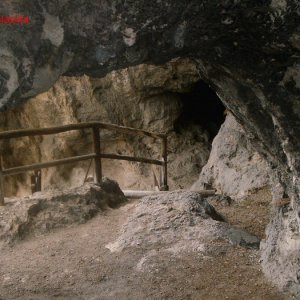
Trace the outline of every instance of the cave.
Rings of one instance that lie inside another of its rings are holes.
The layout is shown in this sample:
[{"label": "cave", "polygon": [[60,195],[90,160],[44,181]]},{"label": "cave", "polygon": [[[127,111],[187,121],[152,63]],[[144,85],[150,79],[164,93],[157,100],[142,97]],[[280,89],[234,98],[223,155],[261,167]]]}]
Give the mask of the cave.
[{"label": "cave", "polygon": [[[224,105],[212,87],[200,77],[193,60],[179,58],[162,65],[152,65],[144,64],[115,71],[102,78],[85,76],[73,77],[61,76],[52,88],[11,111],[0,113],[0,118],[3,129],[27,128],[34,124],[37,128],[64,124],[71,120],[78,123],[97,120],[168,134],[168,175],[171,194],[153,199],[141,201],[141,211],[132,218],[138,220],[123,228],[125,236],[121,241],[134,239],[132,232],[139,228],[143,228],[137,236],[145,234],[142,232],[160,219],[164,228],[173,228],[160,212],[166,208],[166,216],[172,212],[173,220],[180,220],[176,213],[184,207],[185,218],[182,224],[198,224],[184,228],[177,242],[182,244],[181,236],[195,226],[203,227],[200,218],[223,222],[225,218],[220,214],[228,204],[231,208],[228,221],[235,222],[238,214],[245,226],[249,226],[254,215],[259,224],[254,227],[261,239],[265,230],[267,209],[270,201],[268,186],[270,169],[266,162],[248,141],[244,128]],[[94,217],[101,206],[117,207],[126,201],[120,189],[125,190],[154,190],[152,169],[148,166],[124,161],[102,160],[102,169],[104,175],[119,182],[104,181],[114,192],[113,196],[84,183],[84,177],[93,176],[93,166],[90,161],[42,170],[42,199],[40,193],[30,194],[29,176],[17,177],[8,177],[5,183],[7,196],[27,197],[29,224],[25,212],[19,209],[26,203],[17,201],[16,207],[12,205],[21,216],[5,221],[11,225],[3,228],[23,227],[21,233],[8,230],[7,235],[14,240],[28,236],[31,231],[37,234],[44,234],[51,230]],[[87,132],[59,133],[59,135],[25,139],[2,144],[1,150],[6,166],[19,164],[24,165],[29,163],[85,154],[87,150],[92,148],[91,135]],[[130,155],[150,157],[160,157],[161,149],[157,141],[146,138],[134,137],[129,138],[122,134],[112,134],[103,130],[101,138],[101,150],[105,152],[114,152],[121,155]],[[228,224],[224,222],[222,231],[217,231],[212,235],[217,237],[213,244],[226,236],[233,245],[240,244],[244,246],[257,249],[259,244],[259,239],[235,228],[227,229]],[[211,196],[209,202],[201,198],[199,203],[194,201],[199,197],[198,193],[215,191],[217,196]],[[181,247],[191,252],[195,244],[206,242],[199,238]],[[148,209],[152,219],[144,219],[145,229],[139,225]],[[44,202],[47,197],[53,202],[50,206]],[[167,240],[170,233],[166,233],[161,240]],[[41,118],[30,117],[32,111]],[[165,203],[174,203],[169,207],[164,207]],[[257,206],[261,206],[260,212],[255,212]],[[236,239],[235,235],[243,237],[240,241]],[[108,243],[108,249],[116,249]],[[216,212],[210,203],[219,209]],[[209,271],[213,266],[205,266]],[[240,204],[231,204],[233,200]],[[257,280],[262,280],[259,273]],[[189,235],[194,236],[193,229]],[[245,211],[244,202],[248,205]]]},{"label": "cave", "polygon": [[[208,184],[222,194],[238,199],[245,196],[249,188],[255,187],[254,182],[270,186],[271,192],[269,225],[260,243],[260,262],[265,276],[282,291],[287,291],[298,299],[300,295],[300,269],[299,260],[300,238],[300,154],[300,109],[299,105],[300,83],[299,0],[245,1],[173,1],[168,0],[158,1],[79,1],[33,0],[28,5],[18,1],[3,0],[0,5],[0,90],[1,130],[48,126],[70,122],[83,122],[98,118],[115,123],[152,130],[165,128],[174,143],[170,145],[170,157],[177,158],[173,175],[180,172],[179,180],[186,180],[191,172],[200,178],[191,186],[197,191],[202,188],[202,184]],[[24,162],[33,160],[32,152],[39,159],[53,157],[53,147],[60,154],[76,154],[82,147],[69,148],[62,142],[49,138],[42,141],[41,148],[33,141],[6,146],[1,143],[1,151],[5,150]],[[218,120],[213,118],[213,126],[207,124],[211,122],[209,110],[199,119],[201,108],[213,109],[196,100],[200,87],[206,90],[208,84],[226,106],[226,120],[221,127],[224,108],[219,105]],[[193,206],[186,208],[185,202],[154,198],[161,204],[172,202],[172,206],[161,209],[177,220],[174,211],[184,211],[180,216],[193,211],[213,222],[194,201],[197,197],[190,190],[190,194],[182,194]],[[39,213],[40,206],[30,198],[18,207],[34,204],[27,218],[23,219],[27,229],[35,222],[33,218],[52,215]],[[7,282],[5,293],[14,292],[9,286],[16,286],[27,277],[10,284],[11,277],[1,273]],[[174,287],[179,297],[184,298],[178,286],[187,286],[185,278],[193,279],[187,273]],[[23,224],[7,226],[0,226],[4,230],[16,230],[11,234],[22,233]],[[83,177],[85,166],[81,166],[71,175],[74,179]],[[154,251],[138,263],[137,269],[143,269],[143,262],[152,260]],[[80,215],[80,220],[97,212],[95,207],[89,207],[86,214]],[[172,255],[185,247],[179,238],[176,250],[170,246]],[[196,234],[192,229],[197,219],[191,218],[188,238]],[[129,148],[120,140],[114,139],[114,146]],[[21,288],[15,296],[20,298],[29,291]],[[147,151],[151,154],[159,151],[152,145]],[[69,181],[57,175],[57,180],[69,185]],[[189,60],[189,63],[177,64],[178,58]],[[199,158],[199,163],[189,158],[190,153]],[[191,149],[180,154],[183,144]],[[105,97],[112,86],[114,96]],[[122,106],[122,111],[116,116],[114,109]],[[83,135],[83,146],[91,142]],[[166,122],[160,122],[163,114],[167,115]],[[100,282],[105,282],[109,276],[104,275]],[[192,135],[197,135],[197,139],[185,139]],[[50,183],[55,175],[48,173]],[[71,204],[69,212],[77,213]],[[141,211],[135,218],[145,217]],[[81,137],[69,136],[70,141]],[[132,86],[137,97],[132,97]],[[138,153],[139,149],[132,147],[132,151]],[[72,195],[77,195],[81,192],[76,190]],[[196,241],[197,249],[203,249]],[[102,79],[111,76],[108,82]],[[12,188],[19,186],[11,182]],[[95,192],[88,190],[89,196]],[[197,286],[198,292],[204,288]],[[211,148],[205,147],[207,141]],[[184,188],[191,182],[185,182]]]},{"label": "cave", "polygon": [[220,99],[210,86],[202,80],[201,80],[193,84],[189,92],[181,94],[180,97],[182,104],[182,110],[179,117],[174,122],[174,130],[179,133],[182,128],[191,124],[195,124],[207,130],[209,134],[209,138],[211,142],[217,134],[221,126],[225,120],[225,107]]},{"label": "cave", "polygon": [[[38,127],[61,125],[70,119],[79,122],[97,121],[138,128],[168,135],[169,179],[169,186],[171,190],[188,188],[197,180],[202,168],[207,162],[211,148],[211,142],[225,118],[224,109],[219,99],[203,81],[199,81],[199,76],[194,62],[188,59],[176,59],[164,65],[140,65],[110,73],[105,78],[79,77],[61,77],[51,89],[42,95],[32,98],[23,105],[8,114],[0,113],[7,129],[18,127],[30,127],[33,123]],[[5,144],[5,166],[18,164],[23,165],[34,162],[62,158],[69,155],[84,155],[92,146],[91,136],[74,132],[68,135],[41,137],[41,139],[17,140],[15,144]],[[154,189],[152,169],[149,165],[133,163],[124,161],[103,160],[103,175],[116,179],[122,189],[137,189],[148,190]],[[161,159],[161,145],[151,139],[126,136],[102,131],[102,151],[122,155],[131,155]],[[79,164],[43,170],[42,182],[43,190],[79,185],[84,179],[90,163]],[[6,194],[12,196],[30,194],[28,178],[11,178],[7,183]],[[37,119],[25,118],[33,110],[43,117]],[[88,175],[93,176],[93,166]],[[123,81],[127,84],[118,84]],[[151,72],[151,77],[147,74]]]}]

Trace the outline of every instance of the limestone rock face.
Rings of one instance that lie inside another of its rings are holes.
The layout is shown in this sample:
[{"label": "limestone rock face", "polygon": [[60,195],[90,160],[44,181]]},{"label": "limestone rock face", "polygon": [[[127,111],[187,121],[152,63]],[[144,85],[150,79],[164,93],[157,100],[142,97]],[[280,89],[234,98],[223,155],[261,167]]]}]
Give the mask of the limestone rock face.
[{"label": "limestone rock face", "polygon": [[[169,184],[171,188],[188,188],[197,178],[209,155],[210,147],[208,133],[198,125],[189,124],[176,133],[173,127],[175,120],[180,116],[182,109],[182,101],[179,94],[189,91],[194,83],[199,80],[199,74],[195,63],[187,59],[174,60],[164,66],[142,65],[113,72],[100,79],[85,76],[79,77],[61,77],[50,90],[29,100],[21,107],[5,113],[0,113],[0,125],[2,130],[6,130],[18,128],[36,128],[97,120],[103,122],[111,123],[158,132],[167,133],[169,142]],[[3,142],[1,150],[5,168],[89,153],[93,152],[91,132],[73,132],[33,138],[17,139]],[[150,138],[142,138],[119,134],[115,132],[101,131],[102,152],[161,159],[161,143]],[[103,174],[117,180],[122,188],[154,189],[153,172],[152,167],[143,164],[111,160],[103,160]],[[43,189],[71,186],[75,187],[82,184],[89,167],[89,162],[42,170],[42,181]],[[6,195],[22,195],[30,192],[29,176],[7,177]],[[154,168],[155,173],[159,176],[159,169]],[[89,174],[93,175],[93,165]]]},{"label": "limestone rock face", "polygon": [[[300,116],[299,95],[300,91],[299,30],[299,0],[245,1],[194,0],[186,1],[165,0],[161,1],[146,1],[107,0],[97,1],[67,0],[61,1],[49,0],[17,1],[3,0],[1,4],[1,14],[6,15],[20,14],[29,15],[30,24],[22,26],[9,25],[0,27],[0,93],[2,110],[15,106],[27,98],[47,90],[51,87],[61,74],[75,75],[84,74],[102,76],[112,70],[142,63],[163,63],[174,57],[191,57],[197,60],[199,70],[204,79],[211,83],[224,102],[244,128],[247,135],[258,152],[267,159],[272,169],[272,179],[274,188],[274,197],[283,197],[285,193],[291,199],[290,210],[290,221],[296,224],[297,234],[293,238],[299,241],[300,211],[300,153]],[[268,240],[275,258],[269,263],[277,261],[281,272],[289,275],[291,271],[294,276],[286,276],[285,286],[292,280],[300,293],[298,270],[287,270],[281,263],[280,240],[276,240],[278,235],[273,236],[269,235]],[[277,214],[278,226],[273,229],[277,232],[285,232],[285,226],[281,223],[282,215]]]},{"label": "limestone rock face", "polygon": [[244,131],[240,124],[236,121],[233,115],[229,113],[218,134],[213,141],[212,148],[208,162],[202,170],[198,181],[193,184],[192,189],[200,189],[204,188],[206,184],[212,186],[220,194],[224,194],[234,198],[242,198],[255,189],[260,188],[269,184],[269,175],[271,171],[267,163],[253,148],[247,139]]},{"label": "limestone rock face", "polygon": [[108,208],[116,207],[127,201],[127,200],[116,182],[105,178],[103,182],[100,186],[88,183],[83,186],[73,189],[69,189],[62,191],[53,191],[45,193],[36,193],[30,197],[22,198],[16,198],[10,199],[6,206],[0,208],[0,248],[6,245],[14,243],[27,237],[47,233],[56,228],[61,228],[75,224],[85,223],[92,218],[99,212]]},{"label": "limestone rock face", "polygon": [[267,226],[267,239],[261,243],[262,257],[262,266],[264,271],[273,282],[280,288],[284,290],[287,290],[294,294],[296,298],[300,298],[299,284],[300,273],[299,252],[300,247],[299,230],[299,226],[292,209],[289,204],[283,205],[273,203],[271,223]]}]

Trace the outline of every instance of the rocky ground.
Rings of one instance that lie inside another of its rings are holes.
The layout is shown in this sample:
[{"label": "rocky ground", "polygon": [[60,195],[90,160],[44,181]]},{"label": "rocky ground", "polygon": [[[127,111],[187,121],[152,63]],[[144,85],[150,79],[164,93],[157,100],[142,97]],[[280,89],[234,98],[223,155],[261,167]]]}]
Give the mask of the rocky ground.
[{"label": "rocky ground", "polygon": [[282,294],[269,284],[263,276],[259,263],[259,251],[252,247],[245,248],[233,243],[232,236],[233,224],[245,228],[251,233],[263,238],[271,197],[266,189],[249,196],[245,201],[233,202],[230,206],[225,198],[211,197],[208,201],[214,205],[228,223],[218,221],[220,216],[205,199],[193,192],[168,193],[162,197],[154,196],[134,201],[130,201],[118,208],[113,209],[106,206],[100,209],[95,217],[83,224],[69,224],[65,229],[57,228],[35,237],[27,237],[12,246],[4,246],[1,252],[0,277],[1,281],[0,292],[0,299],[220,299],[293,299],[288,295]]},{"label": "rocky ground", "polygon": [[0,212],[0,248],[4,247],[8,245],[13,245],[19,241],[29,237],[34,237],[49,233],[54,229],[63,228],[72,225],[85,223],[96,215],[100,211],[108,207],[116,207],[127,201],[123,193],[116,182],[105,177],[100,187],[92,183],[87,183],[83,186],[62,191],[57,190],[53,191],[36,193],[29,197],[5,199],[5,207],[1,207]]}]

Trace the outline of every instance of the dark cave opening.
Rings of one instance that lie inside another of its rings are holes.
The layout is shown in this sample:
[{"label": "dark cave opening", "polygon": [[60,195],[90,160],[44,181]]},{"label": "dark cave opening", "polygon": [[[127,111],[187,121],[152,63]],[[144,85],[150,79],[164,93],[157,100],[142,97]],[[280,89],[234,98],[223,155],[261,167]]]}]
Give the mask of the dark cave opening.
[{"label": "dark cave opening", "polygon": [[181,115],[178,118],[174,123],[174,130],[179,133],[181,129],[191,124],[195,124],[200,126],[209,132],[210,142],[217,134],[221,126],[225,120],[225,107],[216,93],[212,90],[208,84],[201,80],[193,85],[190,92],[186,93],[180,94],[181,101],[183,106]]}]

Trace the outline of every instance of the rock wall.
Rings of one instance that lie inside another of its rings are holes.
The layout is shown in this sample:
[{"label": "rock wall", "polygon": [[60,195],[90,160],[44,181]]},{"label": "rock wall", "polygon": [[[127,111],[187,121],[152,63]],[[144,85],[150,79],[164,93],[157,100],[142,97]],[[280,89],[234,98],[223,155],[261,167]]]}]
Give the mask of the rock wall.
[{"label": "rock wall", "polygon": [[212,144],[212,150],[208,162],[201,171],[198,181],[193,184],[192,190],[202,189],[208,185],[216,189],[217,193],[224,194],[236,199],[245,197],[250,192],[256,189],[269,185],[269,176],[271,171],[267,163],[252,146],[247,139],[244,131],[241,125],[237,122],[232,114],[228,113],[225,121],[214,140]]},{"label": "rock wall", "polygon": [[186,1],[130,1],[124,0],[106,1],[75,1],[35,0],[30,3],[4,0],[0,8],[4,15],[9,15],[22,13],[30,16],[30,26],[0,26],[1,43],[0,48],[0,93],[2,110],[14,107],[21,102],[50,88],[61,74],[75,75],[86,74],[102,76],[112,70],[142,63],[163,63],[174,57],[192,57],[198,60],[198,66],[203,78],[210,82],[237,119],[243,126],[247,135],[259,153],[266,158],[272,169],[272,184],[274,188],[274,199],[287,196],[291,199],[288,225],[284,225],[282,213],[277,213],[274,217],[273,229],[276,233],[269,231],[267,243],[273,254],[270,264],[279,263],[274,268],[283,274],[285,285],[289,287],[291,281],[300,294],[299,263],[294,258],[298,252],[291,249],[290,261],[294,262],[290,270],[281,262],[282,255],[280,248],[283,242],[279,237],[281,233],[292,241],[291,236],[288,232],[289,225],[297,229],[292,238],[299,241],[300,213],[300,109],[299,104],[300,82],[299,54],[300,46],[299,10],[299,0],[246,1],[192,0]]},{"label": "rock wall", "polygon": [[[195,64],[191,60],[183,59],[174,61],[162,66],[143,65],[113,72],[101,79],[86,77],[61,77],[50,90],[31,99],[23,106],[6,113],[0,113],[1,130],[5,130],[17,128],[44,127],[95,120],[153,131],[167,133],[169,137],[169,184],[171,189],[188,187],[195,181],[208,158],[210,148],[209,135],[206,130],[195,124],[187,124],[178,133],[174,131],[174,121],[180,116],[182,108],[180,94],[189,91],[194,83],[200,78]],[[28,164],[34,162],[45,161],[92,152],[92,141],[91,133],[79,131],[36,138],[26,138],[5,142],[1,151],[5,167]],[[119,182],[122,188],[154,189],[152,168],[148,165],[114,160],[103,160],[103,173]],[[108,153],[114,153],[148,157],[161,158],[161,146],[159,142],[149,138],[141,138],[117,134],[113,132],[102,131],[102,151]],[[79,164],[42,170],[42,184],[44,189],[68,186],[78,186],[82,184],[90,163],[84,162]],[[29,176],[7,177],[6,195],[25,194],[30,192]],[[93,166],[89,173],[93,174]]]}]

